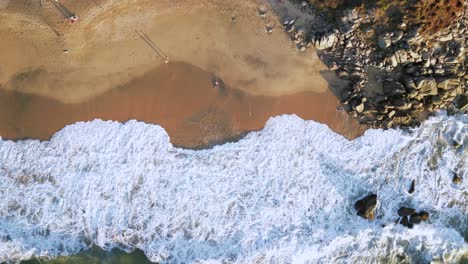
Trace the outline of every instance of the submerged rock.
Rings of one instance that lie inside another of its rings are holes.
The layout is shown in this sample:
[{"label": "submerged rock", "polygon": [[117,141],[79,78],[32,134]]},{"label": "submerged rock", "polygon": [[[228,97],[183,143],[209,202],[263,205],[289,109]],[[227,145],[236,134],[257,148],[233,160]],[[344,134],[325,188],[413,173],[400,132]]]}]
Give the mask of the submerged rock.
[{"label": "submerged rock", "polygon": [[355,210],[357,211],[357,215],[358,215],[366,219],[373,220],[375,216],[374,213],[377,203],[377,195],[375,194],[371,194],[357,201],[354,206]]}]

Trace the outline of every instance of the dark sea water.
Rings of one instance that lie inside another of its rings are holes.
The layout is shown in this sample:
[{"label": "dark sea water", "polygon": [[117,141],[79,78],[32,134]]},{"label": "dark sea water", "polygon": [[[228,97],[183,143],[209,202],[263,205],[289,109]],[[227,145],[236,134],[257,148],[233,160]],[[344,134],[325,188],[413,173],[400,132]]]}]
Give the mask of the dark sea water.
[{"label": "dark sea water", "polygon": [[26,261],[22,261],[21,264],[149,264],[151,263],[141,250],[136,250],[130,253],[128,253],[118,249],[114,249],[109,252],[105,251],[98,247],[92,247],[91,249],[83,251],[75,255],[71,256],[64,256],[49,260],[44,259],[35,257],[31,259]]}]

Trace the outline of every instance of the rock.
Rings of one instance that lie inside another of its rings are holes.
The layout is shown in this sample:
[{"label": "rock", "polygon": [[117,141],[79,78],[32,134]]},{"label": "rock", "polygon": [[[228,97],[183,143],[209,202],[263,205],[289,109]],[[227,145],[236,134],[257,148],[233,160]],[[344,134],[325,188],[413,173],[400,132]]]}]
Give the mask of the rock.
[{"label": "rock", "polygon": [[446,42],[451,40],[453,39],[453,35],[452,34],[449,34],[442,36],[438,38],[438,41],[442,42]]},{"label": "rock", "polygon": [[412,180],[410,187],[408,191],[409,194],[410,192],[410,194],[414,192],[415,190],[415,180]]},{"label": "rock", "polygon": [[355,203],[354,207],[357,212],[357,215],[362,217],[366,219],[373,220],[375,216],[374,213],[377,203],[377,197],[379,197],[375,194],[371,194],[359,200]]},{"label": "rock", "polygon": [[389,57],[390,63],[392,67],[396,67],[398,64],[398,62],[395,54],[394,54]]},{"label": "rock", "polygon": [[405,31],[407,28],[407,24],[403,22],[401,23],[398,25],[397,24],[397,28],[403,31]]},{"label": "rock", "polygon": [[431,100],[434,105],[439,105],[443,103],[440,97],[441,96],[436,95],[434,96],[433,97],[432,95]]},{"label": "rock", "polygon": [[408,218],[409,217],[405,216],[401,219],[400,224],[401,224],[406,227],[411,228],[413,227],[413,224],[411,223],[409,223]]},{"label": "rock", "polygon": [[458,59],[456,58],[458,57],[452,56],[448,57],[447,57],[444,62],[446,64],[455,64],[459,63]]},{"label": "rock", "polygon": [[422,219],[421,215],[420,215],[416,213],[414,214],[413,214],[410,216],[409,223],[414,224],[419,224],[422,220]]},{"label": "rock", "polygon": [[417,53],[413,51],[409,51],[411,52],[409,53],[412,58],[416,60],[422,57]]},{"label": "rock", "polygon": [[415,79],[416,88],[422,93],[425,95],[437,95],[437,83],[435,79],[431,77],[419,77]]},{"label": "rock", "polygon": [[419,212],[420,217],[421,215],[421,220],[424,221],[428,221],[430,216],[428,212],[424,211],[420,211],[422,212]]},{"label": "rock", "polygon": [[454,184],[460,184],[462,181],[462,179],[459,175],[455,174],[454,175],[452,181]]},{"label": "rock", "polygon": [[434,74],[439,75],[443,75],[445,71],[444,69],[434,69]]},{"label": "rock", "polygon": [[355,110],[359,113],[362,113],[364,110],[364,103],[360,103],[360,104],[356,106]]},{"label": "rock", "polygon": [[408,93],[408,97],[412,99],[413,98],[417,97],[419,93],[418,91],[414,89],[410,89],[410,91]]},{"label": "rock", "polygon": [[378,37],[378,44],[379,48],[384,49],[388,48],[391,44],[391,39],[388,35],[387,33],[386,35],[382,35]]},{"label": "rock", "polygon": [[315,42],[314,45],[317,49],[321,50],[329,48],[331,48],[334,44],[337,39],[336,35],[334,33],[330,33],[326,35],[325,35],[320,38],[320,40]]},{"label": "rock", "polygon": [[393,33],[391,37],[391,42],[394,44],[403,38],[403,32],[400,30],[398,30],[394,32]]},{"label": "rock", "polygon": [[290,25],[293,20],[291,17],[287,16],[285,16],[282,21],[283,25]]},{"label": "rock", "polygon": [[388,96],[403,95],[407,93],[407,92],[404,85],[399,82],[395,81],[384,81],[382,85],[384,95]]},{"label": "rock", "polygon": [[398,209],[398,215],[403,217],[412,215],[413,214],[417,211],[416,210],[412,208],[404,207],[400,207],[400,209]]}]

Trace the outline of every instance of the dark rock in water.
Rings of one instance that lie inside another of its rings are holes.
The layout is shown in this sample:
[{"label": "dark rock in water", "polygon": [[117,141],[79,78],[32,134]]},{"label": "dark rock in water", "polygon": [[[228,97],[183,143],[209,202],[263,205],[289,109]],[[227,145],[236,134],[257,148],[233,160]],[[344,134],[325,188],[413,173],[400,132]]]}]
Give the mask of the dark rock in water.
[{"label": "dark rock in water", "polygon": [[452,181],[454,184],[460,184],[462,182],[462,178],[456,174],[454,174]]},{"label": "dark rock in water", "polygon": [[422,218],[420,214],[414,213],[416,214],[413,214],[410,216],[409,223],[414,224],[419,224],[422,220]]},{"label": "dark rock in water", "polygon": [[398,215],[404,217],[409,216],[415,213],[416,211],[415,209],[406,207],[400,207],[402,208],[398,209]]},{"label": "dark rock in water", "polygon": [[406,227],[411,228],[413,227],[413,224],[408,221],[408,217],[406,216],[404,216],[400,222],[400,224],[401,224]]},{"label": "dark rock in water", "polygon": [[429,219],[429,213],[425,211],[420,211],[422,212],[419,212],[420,217],[421,215],[421,220],[424,221],[428,221]]},{"label": "dark rock in water", "polygon": [[377,195],[375,194],[371,194],[357,201],[354,206],[356,211],[357,211],[357,215],[358,215],[366,219],[373,220],[374,218],[374,213],[377,202]]},{"label": "dark rock in water", "polygon": [[410,194],[414,192],[415,190],[415,180],[412,180],[410,187],[408,191]]}]

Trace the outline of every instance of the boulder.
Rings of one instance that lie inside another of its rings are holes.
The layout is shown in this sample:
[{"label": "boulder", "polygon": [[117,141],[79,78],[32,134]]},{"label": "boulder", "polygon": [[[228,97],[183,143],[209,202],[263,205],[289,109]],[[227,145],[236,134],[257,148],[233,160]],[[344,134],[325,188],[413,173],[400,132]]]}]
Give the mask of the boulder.
[{"label": "boulder", "polygon": [[407,92],[404,85],[399,82],[395,81],[389,81],[391,82],[385,81],[382,85],[383,91],[385,96],[389,96],[402,95],[406,94]]},{"label": "boulder", "polygon": [[378,36],[378,44],[379,48],[384,49],[388,48],[391,44],[392,42],[390,36],[387,34],[385,35]]},{"label": "boulder", "polygon": [[398,31],[393,32],[391,38],[391,42],[394,44],[403,38],[403,32],[400,30],[396,30]]},{"label": "boulder", "polygon": [[420,217],[421,215],[421,220],[424,221],[428,221],[430,216],[428,212],[424,211],[420,211],[422,212],[419,212]]},{"label": "boulder", "polygon": [[452,179],[452,182],[455,184],[460,184],[462,181],[462,179],[459,175],[455,174],[454,175]]},{"label": "boulder", "polygon": [[449,41],[453,39],[453,35],[452,34],[449,34],[442,36],[437,39],[441,42],[445,42]]},{"label": "boulder", "polygon": [[424,96],[429,95],[437,95],[437,83],[435,79],[431,77],[419,77],[414,79],[417,91],[418,89],[421,95],[422,93]]},{"label": "boulder", "polygon": [[364,103],[361,103],[359,104],[355,107],[355,109],[358,113],[362,113],[364,110],[364,106],[365,108]]},{"label": "boulder", "polygon": [[397,211],[399,216],[404,217],[412,215],[412,214],[416,213],[416,210],[412,208],[404,207],[399,207],[401,208],[397,210],[399,211]]},{"label": "boulder", "polygon": [[419,224],[422,220],[422,219],[421,215],[420,215],[416,213],[414,214],[412,214],[409,219],[409,223],[414,224]]},{"label": "boulder", "polygon": [[408,218],[409,217],[405,216],[401,218],[400,224],[401,224],[406,227],[411,228],[413,227],[413,224],[411,223],[409,223]]},{"label": "boulder", "polygon": [[333,46],[337,39],[336,35],[335,34],[331,32],[331,33],[323,35],[320,39],[314,42],[314,47],[320,50],[330,48]]},{"label": "boulder", "polygon": [[377,203],[377,197],[379,197],[375,194],[369,194],[355,203],[354,207],[357,212],[357,215],[362,217],[366,219],[373,220],[375,216],[374,213]]}]

